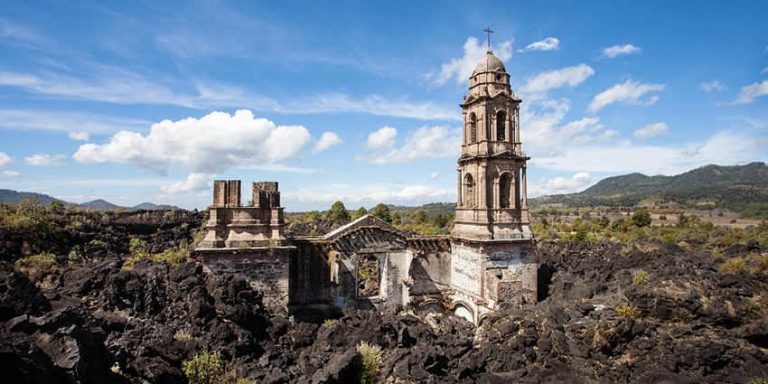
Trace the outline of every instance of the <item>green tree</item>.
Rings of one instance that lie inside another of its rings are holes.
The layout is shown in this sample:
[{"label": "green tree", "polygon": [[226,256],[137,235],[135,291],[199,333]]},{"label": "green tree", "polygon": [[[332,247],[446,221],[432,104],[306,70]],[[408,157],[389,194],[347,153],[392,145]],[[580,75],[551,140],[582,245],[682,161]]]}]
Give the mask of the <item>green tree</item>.
[{"label": "green tree", "polygon": [[391,216],[391,220],[392,224],[397,225],[403,224],[402,223],[402,219],[400,215],[396,210],[395,212],[393,212]]},{"label": "green tree", "polygon": [[651,225],[651,216],[649,211],[644,209],[640,209],[634,213],[631,217],[631,223],[638,227],[645,227]]},{"label": "green tree", "polygon": [[341,201],[336,201],[330,208],[327,212],[325,216],[327,220],[338,221],[349,221],[350,217],[349,213],[344,205]]},{"label": "green tree", "polygon": [[382,203],[380,203],[371,209],[370,213],[375,216],[391,224],[392,220],[392,219],[389,208],[388,206]]},{"label": "green tree", "polygon": [[355,220],[369,213],[366,208],[362,207],[361,207],[360,208],[356,210],[353,214],[352,219]]},{"label": "green tree", "polygon": [[303,215],[302,220],[305,222],[310,222],[322,219],[322,215],[317,211],[311,211]]},{"label": "green tree", "polygon": [[415,223],[420,224],[427,222],[428,216],[427,218],[427,213],[422,209],[418,209],[412,213],[411,216],[412,219]]}]

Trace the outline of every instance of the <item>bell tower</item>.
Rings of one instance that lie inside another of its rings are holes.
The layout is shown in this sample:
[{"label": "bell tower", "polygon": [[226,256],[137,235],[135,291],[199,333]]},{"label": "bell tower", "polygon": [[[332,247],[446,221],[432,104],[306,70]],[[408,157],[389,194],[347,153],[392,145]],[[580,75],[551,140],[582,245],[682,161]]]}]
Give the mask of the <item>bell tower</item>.
[{"label": "bell tower", "polygon": [[510,88],[509,81],[510,77],[501,61],[489,50],[470,76],[469,92],[462,104],[464,126],[462,148],[457,170],[457,202],[455,226],[451,234],[455,237],[476,240],[506,240],[531,238],[526,189],[526,162],[529,158],[521,150],[519,107],[521,101]]},{"label": "bell tower", "polygon": [[454,228],[451,233],[451,281],[453,310],[456,314],[476,323],[487,313],[503,306],[520,306],[537,301],[537,279],[536,248],[530,228],[526,186],[526,163],[530,158],[521,149],[519,108],[521,101],[510,88],[510,78],[502,61],[492,53],[490,49],[477,65],[469,79],[469,91],[461,104],[463,115],[463,140],[457,170],[457,202]]}]

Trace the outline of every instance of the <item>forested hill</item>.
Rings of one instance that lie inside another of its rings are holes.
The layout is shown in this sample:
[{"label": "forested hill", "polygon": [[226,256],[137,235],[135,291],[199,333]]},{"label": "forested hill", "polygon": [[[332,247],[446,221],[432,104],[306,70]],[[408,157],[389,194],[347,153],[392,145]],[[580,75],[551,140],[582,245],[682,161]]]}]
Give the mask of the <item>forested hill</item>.
[{"label": "forested hill", "polygon": [[633,206],[645,201],[674,202],[690,207],[708,207],[733,210],[745,216],[768,218],[768,166],[760,161],[738,166],[729,166],[709,165],[674,176],[648,176],[638,173],[606,178],[595,185],[579,193],[538,197],[531,200],[532,205],[553,204],[562,204],[575,207],[604,205],[613,206]]}]

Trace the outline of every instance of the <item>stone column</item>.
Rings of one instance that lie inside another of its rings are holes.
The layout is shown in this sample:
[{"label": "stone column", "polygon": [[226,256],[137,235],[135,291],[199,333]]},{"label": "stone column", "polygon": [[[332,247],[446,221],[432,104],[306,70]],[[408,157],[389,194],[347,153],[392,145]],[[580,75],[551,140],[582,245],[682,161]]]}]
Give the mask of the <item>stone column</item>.
[{"label": "stone column", "polygon": [[461,168],[457,168],[457,207],[459,207],[463,206],[462,185],[463,182],[462,177],[462,173]]},{"label": "stone column", "polygon": [[481,192],[479,198],[479,202],[478,207],[483,209],[487,209],[488,205],[487,204],[487,192],[486,169],[485,165],[482,164],[478,166],[478,182],[477,186],[478,186],[477,190]]},{"label": "stone column", "polygon": [[527,167],[525,163],[524,163],[522,167],[522,206],[523,208],[527,208]]}]

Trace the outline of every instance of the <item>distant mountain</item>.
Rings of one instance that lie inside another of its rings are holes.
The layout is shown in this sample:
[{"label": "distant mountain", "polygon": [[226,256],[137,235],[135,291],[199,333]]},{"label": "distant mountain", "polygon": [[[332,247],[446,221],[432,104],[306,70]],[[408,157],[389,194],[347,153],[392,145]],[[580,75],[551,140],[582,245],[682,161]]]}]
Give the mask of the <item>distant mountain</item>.
[{"label": "distant mountain", "polygon": [[662,202],[673,202],[690,207],[708,207],[733,210],[745,216],[768,218],[768,166],[760,161],[740,166],[727,166],[709,165],[674,176],[648,176],[638,173],[607,178],[580,193],[545,196],[531,199],[531,205],[554,204],[562,204],[575,207],[604,205],[609,206],[632,206],[651,201]]},{"label": "distant mountain", "polygon": [[127,209],[132,211],[137,210],[178,210],[182,208],[176,206],[163,204],[160,205],[149,202],[144,202]]},{"label": "distant mountain", "polygon": [[160,205],[149,202],[144,202],[132,207],[125,207],[100,199],[95,200],[79,204],[70,203],[45,194],[30,192],[22,192],[5,189],[0,189],[0,202],[11,203],[17,203],[23,200],[28,199],[38,200],[43,205],[47,205],[55,201],[59,202],[66,205],[75,206],[79,206],[83,208],[106,211],[111,210],[121,209],[129,211],[146,210],[181,210],[177,206],[161,204]]},{"label": "distant mountain", "polygon": [[86,208],[97,210],[105,210],[103,211],[113,210],[121,208],[125,208],[118,205],[114,204],[102,199],[95,200],[79,204],[81,207]]},{"label": "distant mountain", "polygon": [[41,202],[41,204],[46,205],[54,201],[60,202],[64,204],[68,204],[68,203],[45,194],[36,193],[32,192],[20,192],[12,190],[4,189],[0,189],[0,201],[5,202],[13,203],[17,203],[23,200],[28,199],[33,199],[37,200]]}]

